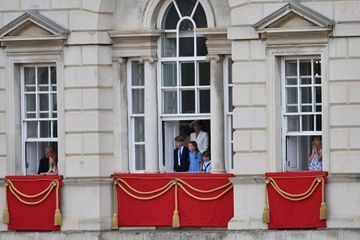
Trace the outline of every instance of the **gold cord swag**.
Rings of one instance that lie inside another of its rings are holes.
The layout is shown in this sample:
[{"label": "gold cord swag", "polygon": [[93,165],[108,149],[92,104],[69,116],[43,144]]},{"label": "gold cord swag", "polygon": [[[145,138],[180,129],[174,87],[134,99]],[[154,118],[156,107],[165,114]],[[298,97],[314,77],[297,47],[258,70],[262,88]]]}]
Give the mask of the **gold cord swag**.
[{"label": "gold cord swag", "polygon": [[[3,223],[5,224],[9,224],[10,220],[8,205],[7,200],[7,187],[9,190],[15,197],[18,201],[26,205],[37,205],[45,201],[49,196],[54,188],[55,188],[56,194],[56,206],[54,216],[54,225],[59,227],[62,223],[62,219],[60,210],[59,205],[59,187],[60,185],[58,180],[52,180],[48,187],[47,187],[42,191],[38,193],[33,195],[29,195],[22,192],[16,188],[11,180],[7,179],[5,182],[5,206],[3,212]],[[42,198],[37,201],[27,201],[22,198],[32,199],[40,197],[42,196]]]},{"label": "gold cord swag", "polygon": [[280,188],[274,178],[268,177],[270,178],[266,178],[265,185],[265,205],[263,213],[263,222],[266,223],[270,223],[270,212],[269,205],[268,192],[268,188],[267,188],[269,184],[273,187],[278,194],[284,198],[290,201],[300,201],[304,200],[308,198],[313,194],[317,187],[321,184],[322,190],[322,200],[320,208],[320,212],[319,216],[320,220],[326,220],[327,218],[327,212],[325,200],[325,182],[324,177],[320,176],[315,178],[310,186],[304,193],[296,194],[292,194],[287,192]]},{"label": "gold cord swag", "polygon": [[[114,210],[112,218],[112,230],[118,229],[117,203],[117,186],[125,192],[129,196],[135,199],[145,201],[152,200],[157,198],[163,195],[167,192],[173,187],[175,188],[174,209],[172,223],[173,228],[180,228],[180,221],[178,207],[178,186],[189,196],[194,199],[201,201],[208,201],[215,200],[220,198],[232,189],[232,183],[230,182],[218,187],[208,190],[203,190],[196,188],[192,186],[188,183],[183,180],[178,178],[171,180],[166,184],[162,187],[151,191],[141,191],[134,188],[123,179],[121,178],[116,178],[113,183],[114,184],[113,191]],[[200,197],[195,195],[190,192],[187,188],[193,190],[194,192],[206,194],[208,193],[212,193],[216,191],[223,190],[222,192],[217,195],[213,197]],[[138,196],[132,193],[133,192],[137,194],[143,196]],[[152,196],[146,196],[150,194]]]}]

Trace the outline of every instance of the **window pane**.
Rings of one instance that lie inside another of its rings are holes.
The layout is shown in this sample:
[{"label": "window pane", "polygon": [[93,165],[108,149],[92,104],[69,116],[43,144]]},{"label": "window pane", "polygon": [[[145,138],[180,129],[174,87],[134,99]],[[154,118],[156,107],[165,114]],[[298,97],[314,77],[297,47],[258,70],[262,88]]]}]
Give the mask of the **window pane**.
[{"label": "window pane", "polygon": [[210,90],[200,90],[200,113],[210,113]]},{"label": "window pane", "polygon": [[314,131],[314,116],[312,115],[303,115],[302,118],[302,131]]},{"label": "window pane", "polygon": [[193,19],[195,22],[197,28],[207,28],[207,20],[205,12],[200,3],[194,13]]},{"label": "window pane", "polygon": [[38,126],[37,122],[33,121],[31,121],[26,123],[27,129],[27,136],[25,137],[30,138],[34,138],[38,137],[37,132],[38,134]]},{"label": "window pane", "polygon": [[135,130],[134,138],[135,142],[143,142],[144,140],[144,118],[142,117],[138,117],[134,118],[134,132]]},{"label": "window pane", "polygon": [[52,124],[53,128],[53,137],[55,138],[59,137],[57,135],[58,130],[57,132],[57,121],[53,121],[53,126]]},{"label": "window pane", "polygon": [[231,59],[229,59],[228,69],[229,79],[228,77],[228,82],[229,84],[233,83],[232,76],[232,70],[233,60]]},{"label": "window pane", "polygon": [[142,63],[136,62],[132,62],[132,86],[143,86],[144,84],[144,64]]},{"label": "window pane", "polygon": [[49,109],[49,95],[47,94],[39,94],[39,101],[40,107],[40,111],[48,111]]},{"label": "window pane", "polygon": [[300,111],[305,112],[312,112],[312,106],[302,106],[302,110]]},{"label": "window pane", "polygon": [[184,86],[194,86],[195,84],[195,74],[194,63],[190,62],[192,63],[181,63],[181,85]]},{"label": "window pane", "polygon": [[207,50],[206,39],[207,38],[201,37],[197,37],[197,56],[206,56],[208,52]]},{"label": "window pane", "polygon": [[286,61],[285,64],[286,76],[297,76],[297,61]]},{"label": "window pane", "polygon": [[56,84],[57,83],[56,74],[56,67],[52,67],[50,68],[51,74],[51,84]]},{"label": "window pane", "polygon": [[182,109],[182,113],[195,113],[195,91],[193,90],[184,90],[182,91],[181,91]]},{"label": "window pane", "polygon": [[179,56],[194,56],[194,38],[192,37],[183,37],[179,39]]},{"label": "window pane", "polygon": [[172,90],[168,91],[163,91],[163,113],[168,114],[172,114],[177,113],[177,93],[175,90]]},{"label": "window pane", "polygon": [[165,63],[163,64],[163,68],[162,85],[165,86],[177,86],[177,71],[176,64],[175,62],[173,63]]},{"label": "window pane", "polygon": [[297,92],[298,94],[297,88],[287,88],[287,103],[290,104],[297,104],[298,100],[298,97]]},{"label": "window pane", "polygon": [[37,173],[38,165],[38,163],[39,159],[43,156],[40,154],[42,154],[39,150],[39,143],[37,142],[26,142],[25,145],[25,160],[27,164],[27,173],[31,173],[32,172],[33,174]]},{"label": "window pane", "polygon": [[232,101],[233,97],[233,88],[231,87],[229,87],[228,94],[229,95],[228,98],[228,110],[229,112],[233,112],[234,107],[233,106],[233,99]]},{"label": "window pane", "polygon": [[287,108],[287,112],[290,113],[298,112],[298,106],[296,105],[288,105]]},{"label": "window pane", "polygon": [[163,36],[163,50],[162,55],[165,57],[176,57],[176,39],[173,35],[172,37],[167,34],[164,38]]},{"label": "window pane", "polygon": [[185,0],[187,1],[181,0],[176,0],[176,3],[183,17],[184,16],[190,16],[197,0]]},{"label": "window pane", "polygon": [[40,67],[36,70],[38,70],[38,84],[42,84],[47,85],[49,84],[48,67]]},{"label": "window pane", "polygon": [[32,111],[30,112],[36,111],[36,101],[35,94],[27,94],[26,93],[25,98],[26,111]]},{"label": "window pane", "polygon": [[57,111],[57,97],[56,93],[55,93],[51,95],[52,97],[52,111],[55,112]]},{"label": "window pane", "polygon": [[144,89],[133,89],[132,92],[132,109],[133,113],[144,113]]},{"label": "window pane", "polygon": [[51,136],[51,126],[50,121],[40,121],[40,137],[43,138],[50,138]]},{"label": "window pane", "polygon": [[165,29],[176,29],[177,22],[180,20],[178,19],[180,19],[178,14],[173,3],[172,2],[168,10],[167,11],[166,18],[165,16],[165,21],[164,25]]},{"label": "window pane", "polygon": [[33,67],[25,67],[24,69],[24,73],[25,85],[30,84],[35,84],[35,68]]},{"label": "window pane", "polygon": [[315,87],[315,97],[316,103],[321,103],[322,101],[321,91],[321,87]]},{"label": "window pane", "polygon": [[322,106],[320,105],[316,105],[316,112],[321,112],[322,110]]},{"label": "window pane", "polygon": [[311,78],[307,77],[301,77],[301,84],[305,85],[306,84],[311,84]]},{"label": "window pane", "polygon": [[316,131],[322,131],[322,116],[320,115],[316,115]]},{"label": "window pane", "polygon": [[308,155],[311,149],[311,136],[291,136],[286,138],[287,142],[286,156],[287,164],[287,169],[290,170],[308,170]]},{"label": "window pane", "polygon": [[199,81],[200,85],[210,85],[210,63],[208,62],[200,62],[199,65]]},{"label": "window pane", "polygon": [[143,145],[135,145],[135,169],[138,170],[144,170],[145,168],[145,146]]},{"label": "window pane", "polygon": [[297,78],[293,77],[288,77],[286,80],[286,84],[289,85],[297,85]]},{"label": "window pane", "polygon": [[301,89],[301,102],[304,103],[312,103],[312,100],[311,87],[304,87],[302,88]]},{"label": "window pane", "polygon": [[192,31],[194,28],[193,24],[189,19],[186,19],[182,20],[179,27],[179,31],[185,32],[189,32],[193,33],[193,31]]},{"label": "window pane", "polygon": [[311,76],[311,61],[309,60],[300,60],[300,76]]},{"label": "window pane", "polygon": [[313,60],[314,62],[314,76],[316,77],[320,77],[321,75],[321,63],[319,59]]},{"label": "window pane", "polygon": [[301,117],[297,116],[287,116],[288,127],[288,131],[299,131],[300,129],[299,118]]}]

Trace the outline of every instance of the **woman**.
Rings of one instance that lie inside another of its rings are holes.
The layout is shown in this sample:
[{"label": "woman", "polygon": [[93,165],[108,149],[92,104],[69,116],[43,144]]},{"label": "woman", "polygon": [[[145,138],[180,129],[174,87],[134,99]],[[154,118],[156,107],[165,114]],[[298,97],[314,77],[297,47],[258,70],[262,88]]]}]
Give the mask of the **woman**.
[{"label": "woman", "polygon": [[322,171],[322,144],[320,135],[313,138],[313,146],[312,150],[309,154],[309,170],[312,171]]},{"label": "woman", "polygon": [[195,141],[197,144],[199,151],[202,153],[206,151],[208,151],[209,143],[208,133],[203,131],[202,132],[202,127],[200,121],[194,121],[189,125],[192,127],[193,127],[195,132],[191,133],[190,137],[190,141]]}]

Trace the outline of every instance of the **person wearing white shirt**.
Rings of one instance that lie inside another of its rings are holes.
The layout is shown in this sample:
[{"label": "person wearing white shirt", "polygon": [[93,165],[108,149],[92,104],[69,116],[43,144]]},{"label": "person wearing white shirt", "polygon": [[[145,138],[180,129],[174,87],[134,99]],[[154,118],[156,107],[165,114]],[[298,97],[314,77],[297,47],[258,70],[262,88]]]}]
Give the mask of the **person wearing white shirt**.
[{"label": "person wearing white shirt", "polygon": [[199,151],[202,153],[206,151],[208,151],[209,145],[209,140],[208,133],[203,131],[202,132],[202,127],[200,121],[194,121],[189,125],[192,127],[193,127],[195,132],[191,133],[190,137],[190,141],[195,141],[197,144]]}]

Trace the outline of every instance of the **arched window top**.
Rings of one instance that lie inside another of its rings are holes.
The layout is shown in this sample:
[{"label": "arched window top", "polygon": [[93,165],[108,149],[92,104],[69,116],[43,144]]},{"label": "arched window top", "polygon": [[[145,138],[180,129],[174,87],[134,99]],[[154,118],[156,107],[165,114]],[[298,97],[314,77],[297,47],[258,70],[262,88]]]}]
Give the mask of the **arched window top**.
[{"label": "arched window top", "polygon": [[[207,21],[205,12],[202,6],[198,0],[172,0],[171,4],[168,7],[165,13],[163,23],[163,28],[169,30],[176,29],[179,21],[181,21],[180,28],[187,26],[192,26],[191,30],[192,29],[197,28],[207,28]],[[192,19],[196,25],[194,26],[188,18]]]}]

